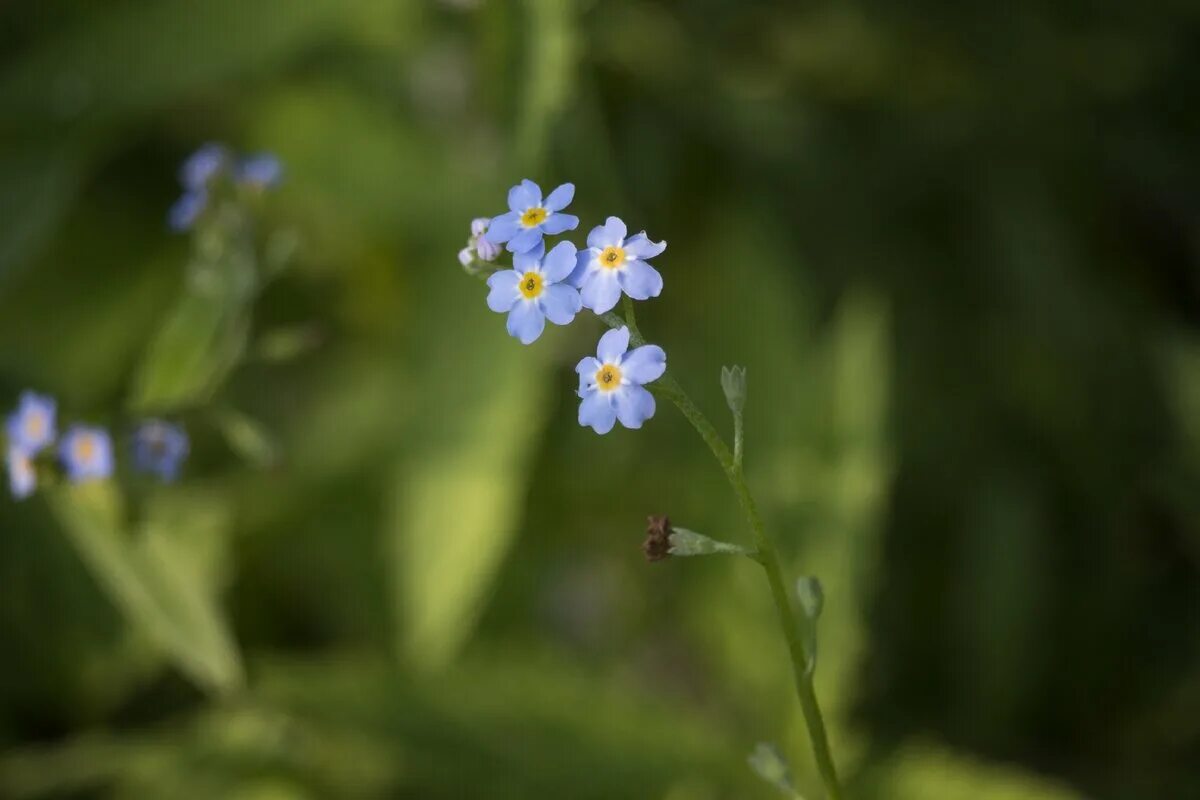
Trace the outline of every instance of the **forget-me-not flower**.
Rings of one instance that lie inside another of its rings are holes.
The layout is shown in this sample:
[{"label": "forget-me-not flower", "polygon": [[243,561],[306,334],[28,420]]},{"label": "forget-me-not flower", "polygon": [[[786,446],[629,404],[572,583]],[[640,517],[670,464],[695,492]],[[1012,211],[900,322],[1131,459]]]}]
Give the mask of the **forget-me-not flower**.
[{"label": "forget-me-not flower", "polygon": [[183,232],[192,228],[207,206],[207,192],[203,189],[192,189],[184,192],[169,209],[167,219],[169,227],[176,232]]},{"label": "forget-me-not flower", "polygon": [[282,180],[283,170],[281,162],[275,155],[268,153],[260,153],[243,159],[237,166],[235,178],[239,184],[257,189],[262,189],[274,187]]},{"label": "forget-me-not flower", "polygon": [[539,185],[526,179],[509,191],[508,200],[510,212],[493,218],[484,237],[490,242],[496,244],[507,243],[507,251],[514,253],[525,253],[541,244],[544,235],[555,235],[576,228],[579,222],[578,217],[560,212],[573,200],[574,185],[569,183],[560,185],[544,201]]},{"label": "forget-me-not flower", "polygon": [[138,470],[157,475],[163,482],[172,482],[177,478],[182,464],[190,451],[190,443],[186,431],[180,426],[156,419],[150,419],[139,425],[133,436],[133,447],[134,465]]},{"label": "forget-me-not flower", "polygon": [[36,473],[30,455],[20,447],[10,445],[7,454],[7,465],[10,482],[10,490],[14,498],[18,500],[23,500],[32,494],[36,487],[37,480]]},{"label": "forget-me-not flower", "polygon": [[625,223],[617,217],[608,217],[605,225],[595,227],[589,234],[586,249],[579,251],[576,267],[570,281],[580,288],[583,305],[598,314],[606,313],[615,306],[623,292],[633,299],[642,300],[658,296],[663,288],[663,278],[646,260],[664,252],[667,242],[654,243],[642,232],[626,239],[627,229]]},{"label": "forget-me-not flower", "polygon": [[487,218],[475,218],[470,225],[471,234],[469,238],[467,247],[460,251],[458,258],[463,267],[470,268],[476,259],[486,262],[493,262],[500,254],[502,249],[499,245],[487,240],[485,236],[491,220]]},{"label": "forget-me-not flower", "polygon": [[18,407],[6,420],[6,431],[10,448],[16,448],[30,456],[35,455],[53,442],[56,434],[56,402],[51,398],[27,390],[21,395]]},{"label": "forget-me-not flower", "polygon": [[507,330],[515,338],[528,346],[542,334],[546,318],[558,325],[569,324],[582,307],[578,290],[565,281],[570,274],[576,261],[576,248],[571,242],[560,242],[547,254],[543,244],[531,251],[513,255],[514,269],[497,271],[488,278],[489,292],[487,303],[490,309],[499,313],[508,313]]},{"label": "forget-me-not flower", "polygon": [[75,482],[106,478],[113,472],[113,456],[111,440],[108,433],[103,428],[75,425],[68,430],[60,442],[59,455],[70,479]]},{"label": "forget-me-not flower", "polygon": [[627,428],[636,429],[654,415],[656,407],[654,397],[642,386],[661,377],[666,370],[666,358],[663,349],[656,345],[644,345],[628,352],[630,333],[625,326],[605,333],[599,341],[596,358],[586,357],[579,362],[576,369],[580,379],[578,394],[582,399],[578,415],[579,423],[602,435],[610,431],[618,419]]},{"label": "forget-me-not flower", "polygon": [[179,178],[184,187],[188,190],[204,190],[214,177],[226,167],[229,161],[230,155],[226,147],[216,143],[207,143],[190,155],[183,163],[180,168]]}]

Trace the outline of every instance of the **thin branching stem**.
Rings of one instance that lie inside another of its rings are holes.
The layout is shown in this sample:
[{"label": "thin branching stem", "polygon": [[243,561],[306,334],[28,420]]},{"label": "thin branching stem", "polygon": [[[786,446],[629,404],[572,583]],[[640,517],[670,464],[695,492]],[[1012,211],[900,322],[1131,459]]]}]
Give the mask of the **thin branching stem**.
[{"label": "thin branching stem", "polygon": [[[755,502],[743,477],[740,460],[731,451],[712,424],[668,371],[651,386],[657,395],[670,399],[698,432],[722,468],[735,494],[752,531],[756,551],[754,560],[761,564],[765,572],[792,663],[795,686],[812,744],[815,759],[829,800],[839,800],[843,797],[831,753],[823,719],[813,686],[812,676],[807,668],[812,654],[808,653],[788,590],[777,549],[766,533]],[[602,315],[603,321],[611,328],[629,327],[631,346],[640,346],[646,343],[637,327],[630,300],[625,298],[626,319],[612,312]]]}]

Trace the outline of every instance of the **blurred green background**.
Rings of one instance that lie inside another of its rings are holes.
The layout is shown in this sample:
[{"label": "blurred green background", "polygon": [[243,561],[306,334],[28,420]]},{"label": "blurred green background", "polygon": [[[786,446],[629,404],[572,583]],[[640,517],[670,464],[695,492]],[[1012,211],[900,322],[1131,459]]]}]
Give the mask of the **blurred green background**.
[{"label": "blurred green background", "polygon": [[168,634],[81,557],[79,522],[44,496],[0,507],[0,798],[772,798],[744,762],[756,741],[778,741],[809,800],[820,795],[764,581],[753,563],[716,558],[646,564],[638,547],[647,513],[723,538],[746,540],[733,499],[701,441],[670,406],[643,429],[599,437],[577,425],[574,366],[602,331],[590,314],[523,349],[455,262],[471,217],[503,213],[506,189],[521,178],[576,184],[577,243],[609,213],[666,240],[664,295],[641,306],[640,323],[700,405],[728,432],[717,376],[723,363],[748,366],[747,476],[793,572],[819,574],[827,588],[817,685],[850,798],[911,799],[1200,798],[1200,39],[1200,5],[1190,2],[959,3],[486,0],[110,0],[61,0],[0,8],[0,402],[10,406],[27,386],[58,396],[62,416],[120,425],[146,350],[185,291],[190,242],[165,228],[178,162],[206,140],[280,155],[287,182],[262,203],[266,226],[298,233],[295,267],[254,302],[251,341],[302,325],[320,344],[286,363],[248,356],[189,422],[195,452],[179,485],[138,491],[112,553],[178,603]]}]

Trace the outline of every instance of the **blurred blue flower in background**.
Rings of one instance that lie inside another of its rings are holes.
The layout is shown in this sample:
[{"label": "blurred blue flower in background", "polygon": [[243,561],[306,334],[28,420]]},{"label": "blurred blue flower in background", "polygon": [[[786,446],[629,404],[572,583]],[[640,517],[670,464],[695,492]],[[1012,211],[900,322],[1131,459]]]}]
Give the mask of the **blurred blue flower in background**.
[{"label": "blurred blue flower in background", "polygon": [[260,190],[276,186],[282,181],[283,169],[280,161],[275,155],[268,153],[260,153],[243,159],[238,165],[235,178],[239,184]]},{"label": "blurred blue flower in background", "polygon": [[593,428],[596,433],[603,434],[611,430],[618,418],[625,428],[636,429],[655,414],[656,406],[654,398],[642,385],[661,378],[666,368],[666,358],[663,349],[656,345],[645,345],[628,352],[630,333],[625,326],[605,333],[599,341],[596,358],[586,357],[579,362],[576,369],[580,379],[578,394],[582,399],[578,415],[580,425]]},{"label": "blurred blue flower in background", "polygon": [[228,164],[230,156],[228,149],[223,145],[216,143],[207,143],[190,155],[182,164],[180,168],[179,178],[186,190],[204,190],[212,179]]},{"label": "blurred blue flower in background", "polygon": [[579,219],[574,215],[558,213],[572,202],[575,186],[569,183],[560,185],[543,201],[540,186],[525,178],[520,184],[511,188],[508,195],[510,212],[493,218],[485,235],[488,241],[495,244],[507,243],[507,250],[513,253],[529,252],[542,242],[543,235],[555,235],[578,227]]},{"label": "blurred blue flower in background", "polygon": [[187,191],[177,199],[168,212],[168,224],[171,229],[177,232],[182,232],[191,229],[207,205],[207,193],[201,188]]},{"label": "blurred blue flower in background", "polygon": [[164,482],[172,482],[178,477],[180,469],[190,450],[190,441],[185,430],[180,426],[157,419],[150,419],[140,424],[133,434],[133,450],[134,466],[139,471],[156,475]]},{"label": "blurred blue flower in background", "polygon": [[508,312],[507,328],[509,333],[526,345],[536,340],[543,331],[546,317],[557,326],[569,324],[581,308],[580,296],[576,288],[565,282],[576,262],[576,248],[571,242],[560,242],[547,255],[543,244],[529,252],[514,255],[514,269],[498,271],[489,277],[488,284],[491,290],[487,299],[488,308],[499,313]]},{"label": "blurred blue flower in background", "polygon": [[663,252],[666,248],[666,242],[654,243],[642,232],[626,239],[627,227],[620,218],[609,216],[604,225],[595,227],[589,234],[586,249],[579,251],[577,265],[570,281],[580,288],[583,305],[598,314],[606,313],[615,306],[622,292],[636,300],[643,300],[660,295],[663,285],[662,276],[645,261]]},{"label": "blurred blue flower in background", "polygon": [[10,445],[7,454],[7,466],[9,474],[11,494],[18,500],[25,499],[32,494],[36,487],[36,473],[29,454],[19,447]]},{"label": "blurred blue flower in background", "polygon": [[77,482],[105,478],[111,475],[113,470],[113,454],[110,436],[104,428],[74,425],[65,434],[60,444],[59,453],[70,480]]},{"label": "blurred blue flower in background", "polygon": [[54,399],[31,391],[24,391],[20,398],[18,408],[6,420],[6,431],[10,448],[16,448],[28,455],[32,456],[53,442],[56,434],[56,403]]}]

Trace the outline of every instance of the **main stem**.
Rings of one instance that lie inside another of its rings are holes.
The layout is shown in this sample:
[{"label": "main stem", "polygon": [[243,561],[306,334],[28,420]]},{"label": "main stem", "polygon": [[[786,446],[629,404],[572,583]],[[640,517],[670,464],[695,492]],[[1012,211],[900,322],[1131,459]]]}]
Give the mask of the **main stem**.
[{"label": "main stem", "polygon": [[[829,800],[841,800],[842,795],[823,720],[808,666],[812,654],[807,652],[782,569],[778,552],[772,540],[767,536],[754,500],[744,479],[740,465],[714,427],[669,372],[654,383],[655,393],[671,400],[704,440],[725,473],[751,528],[757,552],[755,560],[762,565],[768,581],[792,664],[795,686],[812,744],[815,759]],[[646,343],[637,326],[632,303],[625,297],[625,319],[611,312],[601,316],[611,328],[629,326],[632,345],[639,346]]]}]

